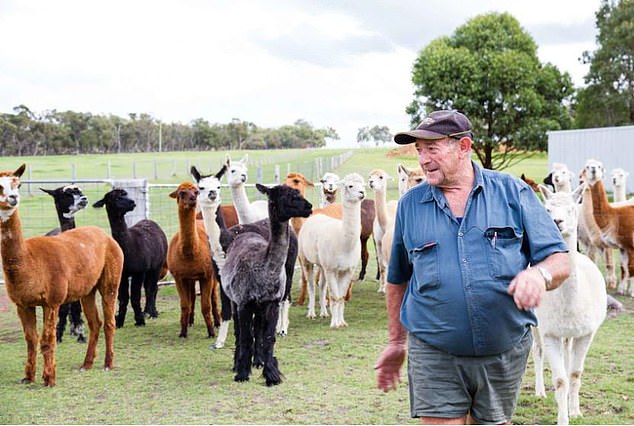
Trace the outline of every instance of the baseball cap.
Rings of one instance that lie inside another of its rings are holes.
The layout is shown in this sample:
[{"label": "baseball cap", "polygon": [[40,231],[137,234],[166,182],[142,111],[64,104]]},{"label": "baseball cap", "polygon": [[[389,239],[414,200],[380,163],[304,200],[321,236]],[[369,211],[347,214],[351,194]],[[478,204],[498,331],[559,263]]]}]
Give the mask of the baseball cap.
[{"label": "baseball cap", "polygon": [[415,142],[416,139],[435,140],[451,137],[458,138],[464,136],[472,137],[471,124],[468,118],[463,114],[455,110],[439,110],[431,113],[425,117],[415,130],[397,133],[394,137],[394,141],[398,144],[407,144]]}]

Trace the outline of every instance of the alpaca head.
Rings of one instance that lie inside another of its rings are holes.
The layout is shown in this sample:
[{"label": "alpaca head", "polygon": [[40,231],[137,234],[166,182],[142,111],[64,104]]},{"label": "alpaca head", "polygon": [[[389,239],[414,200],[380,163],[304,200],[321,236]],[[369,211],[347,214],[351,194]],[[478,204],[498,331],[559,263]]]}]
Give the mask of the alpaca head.
[{"label": "alpaca head", "polygon": [[561,191],[565,191],[569,192],[572,188],[572,181],[573,175],[566,165],[561,163],[553,163],[553,169],[551,172],[551,180],[552,184],[557,192]]},{"label": "alpaca head", "polygon": [[342,189],[343,194],[342,198],[344,203],[360,203],[365,197],[365,183],[363,177],[357,173],[352,173],[345,176],[343,180],[338,183],[338,184]]},{"label": "alpaca head", "polygon": [[256,183],[256,187],[258,191],[267,196],[268,200],[269,216],[271,221],[288,221],[292,217],[309,217],[312,213],[312,205],[300,193],[297,189],[284,185],[278,185],[270,188],[262,184]]},{"label": "alpaca head", "polygon": [[10,171],[0,172],[0,221],[7,221],[11,215],[15,212],[18,207],[20,199],[19,189],[21,185],[20,178],[25,171],[26,165],[22,164],[19,168],[12,172]]},{"label": "alpaca head", "polygon": [[370,171],[368,179],[368,186],[376,192],[383,192],[387,191],[388,181],[394,179],[386,173],[383,169],[374,169]]},{"label": "alpaca head", "polygon": [[326,172],[320,180],[320,182],[322,185],[322,189],[324,193],[335,193],[337,190],[337,184],[340,180],[340,176],[330,172]]},{"label": "alpaca head", "polygon": [[199,194],[198,188],[193,183],[189,182],[182,182],[176,190],[169,194],[170,197],[176,199],[179,209],[181,208],[186,210],[193,209],[195,210],[197,206],[197,198]]},{"label": "alpaca head", "polygon": [[239,161],[232,161],[227,153],[225,163],[227,167],[227,181],[230,187],[237,187],[246,183],[248,176],[248,154],[245,154],[243,158]]},{"label": "alpaca head", "polygon": [[294,172],[290,172],[287,176],[284,184],[290,187],[297,189],[303,197],[305,195],[305,191],[307,187],[313,188],[315,186],[312,182],[307,179],[300,173]]},{"label": "alpaca head", "polygon": [[593,185],[602,180],[605,176],[605,169],[603,165],[600,161],[593,159],[588,159],[585,164],[582,173],[584,178],[583,182]]},{"label": "alpaca head", "polygon": [[214,175],[201,175],[194,165],[191,168],[191,173],[195,180],[196,180],[199,192],[198,199],[198,203],[202,206],[211,207],[220,205],[221,201],[220,191],[221,185],[220,180],[228,168],[226,164]]},{"label": "alpaca head", "polygon": [[585,188],[585,184],[580,185],[572,192],[553,192],[545,186],[540,184],[539,189],[544,198],[544,206],[547,211],[557,226],[563,237],[577,236],[577,230],[579,210],[579,205]]},{"label": "alpaca head", "polygon": [[135,201],[128,197],[128,193],[123,189],[113,189],[105,194],[103,198],[93,204],[93,207],[98,208],[105,206],[109,217],[114,217],[121,218],[128,212],[132,211],[136,206]]},{"label": "alpaca head", "polygon": [[422,168],[418,167],[411,169],[404,166],[403,164],[399,163],[397,166],[397,170],[399,177],[399,191],[400,195],[404,194],[407,190],[423,182],[427,178]]},{"label": "alpaca head", "polygon": [[616,168],[612,170],[611,174],[613,186],[616,188],[624,187],[629,173],[627,172],[621,168]]},{"label": "alpaca head", "polygon": [[52,196],[56,205],[57,209],[61,212],[63,217],[69,219],[73,217],[75,213],[85,208],[88,204],[88,200],[79,187],[75,185],[67,185],[51,190],[43,188],[39,189]]}]

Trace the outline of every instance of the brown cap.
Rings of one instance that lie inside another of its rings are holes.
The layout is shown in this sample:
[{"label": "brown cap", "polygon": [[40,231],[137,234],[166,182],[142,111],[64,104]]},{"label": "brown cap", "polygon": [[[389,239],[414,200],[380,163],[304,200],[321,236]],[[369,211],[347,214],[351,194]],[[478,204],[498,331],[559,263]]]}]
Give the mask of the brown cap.
[{"label": "brown cap", "polygon": [[394,137],[394,141],[398,144],[407,144],[415,142],[417,139],[432,140],[442,139],[449,137],[458,139],[463,136],[472,137],[471,124],[468,118],[463,114],[454,110],[440,110],[431,113],[425,117],[415,130],[397,133]]}]

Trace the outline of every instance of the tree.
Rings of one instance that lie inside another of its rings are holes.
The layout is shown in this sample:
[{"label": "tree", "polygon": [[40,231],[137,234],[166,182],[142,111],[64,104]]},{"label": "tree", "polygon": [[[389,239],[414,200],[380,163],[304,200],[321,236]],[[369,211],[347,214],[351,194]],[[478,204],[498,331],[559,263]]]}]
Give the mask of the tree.
[{"label": "tree", "polygon": [[368,142],[371,140],[375,143],[375,146],[378,146],[380,142],[384,144],[388,142],[392,139],[392,134],[387,126],[380,126],[376,125],[371,128],[367,127],[359,128],[357,135],[357,143]]},{"label": "tree", "polygon": [[438,109],[456,109],[465,113],[472,122],[474,134],[474,152],[485,168],[504,169],[531,155],[532,150],[546,150],[547,140],[546,131],[570,128],[572,120],[568,109],[574,90],[569,73],[562,73],[553,65],[540,63],[537,56],[537,46],[531,36],[523,30],[516,19],[508,13],[491,13],[477,16],[458,28],[451,37],[444,36],[434,40],[422,50],[414,64],[412,79],[415,86],[415,98],[406,108],[414,127],[427,112]]},{"label": "tree", "polygon": [[602,0],[601,5],[595,16],[598,33],[596,40],[598,47],[593,53],[584,51],[581,59],[583,63],[590,64],[589,71],[584,80],[587,86],[579,91],[575,122],[579,128],[615,126],[634,124],[634,0]]}]

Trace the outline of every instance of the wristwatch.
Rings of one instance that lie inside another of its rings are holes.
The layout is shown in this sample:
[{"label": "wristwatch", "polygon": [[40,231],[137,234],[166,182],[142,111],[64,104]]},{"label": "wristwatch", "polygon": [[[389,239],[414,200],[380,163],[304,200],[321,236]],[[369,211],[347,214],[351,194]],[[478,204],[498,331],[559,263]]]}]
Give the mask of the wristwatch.
[{"label": "wristwatch", "polygon": [[551,284],[552,286],[552,281],[553,279],[551,273],[546,269],[544,267],[538,266],[537,269],[544,279],[545,281],[545,285],[546,291],[550,290]]}]

